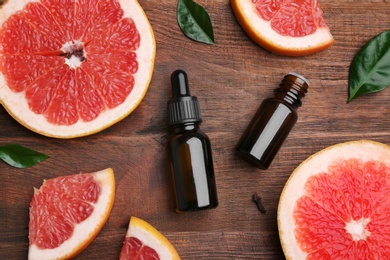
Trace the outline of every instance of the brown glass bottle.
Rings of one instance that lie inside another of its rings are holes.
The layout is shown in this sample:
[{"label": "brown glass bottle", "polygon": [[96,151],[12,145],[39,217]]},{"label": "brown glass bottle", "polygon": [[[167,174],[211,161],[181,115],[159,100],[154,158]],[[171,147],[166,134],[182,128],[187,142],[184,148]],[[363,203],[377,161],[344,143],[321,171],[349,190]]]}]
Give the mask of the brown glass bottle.
[{"label": "brown glass bottle", "polygon": [[173,181],[176,206],[176,211],[181,212],[215,208],[218,204],[213,164],[210,141],[207,135],[200,130],[199,126],[202,121],[197,98],[190,95],[186,72],[180,70],[173,72],[171,77],[173,98],[168,103],[168,123],[171,136],[168,142],[167,149],[170,168]]},{"label": "brown glass bottle", "polygon": [[300,75],[295,73],[288,73],[283,79],[279,87],[274,92],[274,97],[266,99],[263,101],[237,144],[235,148],[239,156],[263,170],[268,168],[296,122],[298,117],[297,112],[297,108],[301,106],[301,100],[307,92],[310,82]]}]

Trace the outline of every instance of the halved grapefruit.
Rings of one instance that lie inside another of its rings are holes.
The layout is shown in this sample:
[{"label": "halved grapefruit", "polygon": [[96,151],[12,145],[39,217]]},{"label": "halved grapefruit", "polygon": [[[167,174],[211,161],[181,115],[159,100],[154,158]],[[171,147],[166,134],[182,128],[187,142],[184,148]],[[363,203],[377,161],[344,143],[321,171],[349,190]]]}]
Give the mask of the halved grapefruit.
[{"label": "halved grapefruit", "polygon": [[83,250],[96,236],[107,221],[113,205],[115,194],[115,182],[113,170],[111,168],[92,173],[83,173],[50,179],[45,181],[39,190],[35,190],[30,206],[29,237],[30,243],[29,248],[28,259],[44,260],[65,259],[69,259],[73,257]]},{"label": "halved grapefruit", "polygon": [[149,260],[176,260],[180,258],[177,252],[168,239],[163,236],[160,232],[151,225],[145,221],[136,217],[131,216],[128,228],[122,249],[120,255],[120,260],[142,260],[140,259]]},{"label": "halved grapefruit", "polygon": [[334,41],[329,29],[324,20],[322,10],[317,0],[230,0],[235,16],[242,27],[249,37],[261,46],[270,51],[278,54],[290,56],[300,56],[312,54],[323,50],[331,46]]},{"label": "halved grapefruit", "polygon": [[145,13],[137,0],[107,0],[103,1],[89,0],[12,0],[3,4],[0,9],[0,102],[13,117],[23,125],[36,132],[48,136],[62,138],[80,137],[98,132],[116,123],[131,113],[140,103],[147,91],[153,72],[156,47],[153,32]]},{"label": "halved grapefruit", "polygon": [[313,155],[300,164],[291,175],[282,192],[277,213],[280,239],[285,255],[287,259],[390,259],[390,224],[389,220],[390,212],[390,146],[377,142],[365,140],[360,140],[338,144],[327,148]]}]

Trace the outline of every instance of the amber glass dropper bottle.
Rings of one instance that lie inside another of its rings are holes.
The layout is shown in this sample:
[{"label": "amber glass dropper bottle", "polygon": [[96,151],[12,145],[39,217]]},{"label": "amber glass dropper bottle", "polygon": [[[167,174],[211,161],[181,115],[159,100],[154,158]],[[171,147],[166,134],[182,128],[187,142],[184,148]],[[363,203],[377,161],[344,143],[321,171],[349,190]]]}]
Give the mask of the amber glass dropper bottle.
[{"label": "amber glass dropper bottle", "polygon": [[171,77],[172,91],[173,97],[168,103],[168,123],[171,136],[167,144],[168,158],[174,187],[176,204],[176,211],[181,212],[215,208],[218,204],[216,187],[213,164],[210,141],[207,135],[200,130],[199,126],[202,121],[198,101],[196,97],[190,95],[187,74],[181,70],[177,70],[172,73]]},{"label": "amber glass dropper bottle", "polygon": [[239,156],[261,169],[267,169],[270,165],[280,148],[298,119],[297,110],[302,104],[301,100],[307,92],[310,83],[306,78],[296,73],[291,72],[284,77],[278,88],[274,90],[274,97],[266,99],[262,102],[256,113],[249,124],[235,148]]}]

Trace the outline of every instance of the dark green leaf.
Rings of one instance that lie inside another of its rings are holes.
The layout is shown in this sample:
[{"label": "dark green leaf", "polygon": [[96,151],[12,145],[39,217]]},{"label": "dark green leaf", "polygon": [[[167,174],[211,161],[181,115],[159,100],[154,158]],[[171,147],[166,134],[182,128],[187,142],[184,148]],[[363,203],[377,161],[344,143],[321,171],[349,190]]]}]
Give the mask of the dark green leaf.
[{"label": "dark green leaf", "polygon": [[5,145],[0,147],[0,159],[1,159],[10,165],[19,168],[25,168],[33,166],[42,161],[50,157],[46,155],[16,144],[8,144],[10,145]]},{"label": "dark green leaf", "polygon": [[208,44],[214,44],[214,38],[213,29],[210,17],[203,7],[199,5],[192,0],[179,0],[178,3],[177,17],[178,23],[181,29],[186,36],[196,41]]},{"label": "dark green leaf", "polygon": [[381,91],[390,85],[390,29],[380,34],[369,40],[356,55],[351,65],[349,75],[349,97],[347,102],[349,102],[353,99],[364,94]]}]

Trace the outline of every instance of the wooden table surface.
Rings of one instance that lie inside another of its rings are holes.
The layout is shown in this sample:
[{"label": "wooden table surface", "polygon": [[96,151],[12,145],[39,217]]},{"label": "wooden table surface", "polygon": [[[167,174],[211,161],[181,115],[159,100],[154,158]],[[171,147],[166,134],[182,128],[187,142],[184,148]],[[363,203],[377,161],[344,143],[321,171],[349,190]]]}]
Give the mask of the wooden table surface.
[{"label": "wooden table surface", "polygon": [[[191,41],[182,34],[176,22],[176,0],[140,0],[154,30],[157,46],[155,69],[148,93],[136,111],[122,121],[102,132],[91,136],[68,140],[55,139],[41,136],[28,130],[18,123],[0,105],[0,144],[17,143],[48,154],[51,158],[34,167],[26,169],[17,169],[0,162],[0,259],[26,259],[28,247],[28,210],[34,187],[39,187],[44,179],[74,173],[95,171],[109,167],[114,168],[117,191],[114,206],[108,221],[97,237],[76,259],[117,259],[120,251],[130,216],[137,216],[149,222],[162,232],[173,244],[183,259],[283,259],[284,255],[279,241],[276,217],[279,197],[284,185],[292,171],[307,157],[323,148],[339,142],[362,139],[369,139],[390,144],[390,89],[359,98],[347,104],[349,66],[354,56],[368,39],[390,28],[390,0],[324,0],[320,1],[326,21],[335,39],[334,45],[328,50],[307,57],[286,57],[275,55],[261,48],[248,38],[237,22],[228,0],[197,0],[208,12],[213,23],[216,43],[211,46]],[[168,137],[166,103],[171,96],[170,75],[175,69],[184,69],[188,73],[192,94],[198,96],[204,120],[200,128],[211,138],[219,201],[219,208],[207,211],[177,214],[174,210],[171,180],[167,170],[165,147]],[[268,170],[259,170],[238,158],[233,152],[233,148],[261,101],[270,96],[284,75],[291,71],[296,71],[311,80],[311,86],[299,111],[299,120]],[[260,213],[250,198],[254,192],[260,193],[267,213]]]}]

